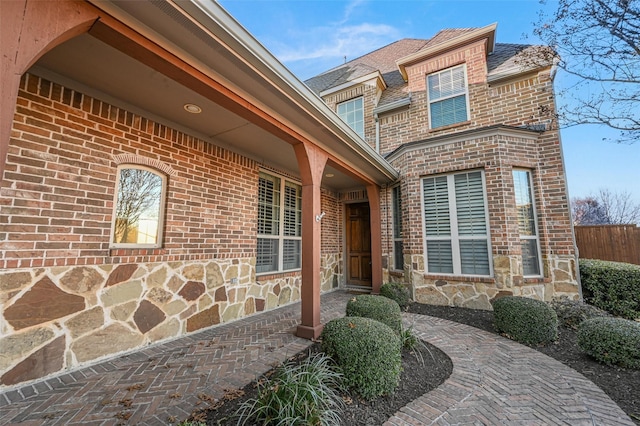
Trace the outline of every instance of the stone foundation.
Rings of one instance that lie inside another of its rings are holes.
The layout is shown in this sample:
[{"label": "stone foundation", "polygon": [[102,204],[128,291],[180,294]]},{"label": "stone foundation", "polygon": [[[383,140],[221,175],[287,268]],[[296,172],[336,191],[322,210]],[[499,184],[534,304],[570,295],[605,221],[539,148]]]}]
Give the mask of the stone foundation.
[{"label": "stone foundation", "polygon": [[566,297],[576,300],[580,298],[575,258],[570,256],[549,256],[544,260],[545,278],[535,279],[525,279],[522,275],[521,256],[494,256],[494,276],[489,278],[473,278],[425,275],[424,257],[420,255],[405,255],[405,270],[403,276],[399,277],[394,273],[385,272],[385,283],[390,280],[408,283],[413,293],[413,299],[418,302],[435,305],[456,306],[477,309],[492,310],[491,303],[494,299],[509,295],[528,297],[548,301],[556,297]]},{"label": "stone foundation", "polygon": [[[0,318],[0,387],[6,387],[36,379],[116,355],[157,342],[268,310],[300,300],[300,273],[260,279],[255,277],[255,258],[212,261],[63,267],[5,271],[0,272],[0,306],[4,315]],[[324,255],[323,260],[322,291],[330,290],[337,286],[340,261],[339,255]]]}]

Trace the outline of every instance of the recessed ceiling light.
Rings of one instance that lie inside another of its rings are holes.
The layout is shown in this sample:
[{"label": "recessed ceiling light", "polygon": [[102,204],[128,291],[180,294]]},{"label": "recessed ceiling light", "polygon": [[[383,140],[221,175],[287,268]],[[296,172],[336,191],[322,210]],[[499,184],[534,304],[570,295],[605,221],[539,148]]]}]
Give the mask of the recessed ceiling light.
[{"label": "recessed ceiling light", "polygon": [[332,173],[328,173],[324,175],[326,176],[324,177],[330,178],[334,177],[334,174]]},{"label": "recessed ceiling light", "polygon": [[195,114],[201,113],[202,111],[201,107],[200,107],[197,105],[188,103],[184,105],[184,108],[187,112]]}]

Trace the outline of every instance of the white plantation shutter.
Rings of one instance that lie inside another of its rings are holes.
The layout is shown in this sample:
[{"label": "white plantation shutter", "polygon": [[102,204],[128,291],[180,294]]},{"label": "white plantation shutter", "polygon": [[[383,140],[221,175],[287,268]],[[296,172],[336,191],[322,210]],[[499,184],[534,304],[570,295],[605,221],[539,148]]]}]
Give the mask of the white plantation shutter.
[{"label": "white plantation shutter", "polygon": [[258,230],[256,272],[260,273],[296,269],[301,268],[301,228],[302,210],[301,187],[284,179],[264,173],[260,173],[258,188]]},{"label": "white plantation shutter", "polygon": [[538,234],[537,232],[535,208],[531,186],[531,175],[529,171],[523,170],[513,170],[515,200],[522,253],[523,270],[524,276],[535,277],[541,276],[541,260]]},{"label": "white plantation shutter", "polygon": [[428,273],[442,273],[487,276],[491,274],[488,227],[483,176],[481,170],[423,179],[423,198],[427,267]]},{"label": "white plantation shutter", "polygon": [[404,250],[402,232],[402,206],[400,186],[395,186],[392,191],[393,238],[393,243],[394,269],[401,270],[404,268],[404,261],[403,254]]},{"label": "white plantation shutter", "polygon": [[467,89],[465,71],[464,65],[462,65],[429,75],[427,79],[431,129],[466,121],[468,119],[467,106]]}]

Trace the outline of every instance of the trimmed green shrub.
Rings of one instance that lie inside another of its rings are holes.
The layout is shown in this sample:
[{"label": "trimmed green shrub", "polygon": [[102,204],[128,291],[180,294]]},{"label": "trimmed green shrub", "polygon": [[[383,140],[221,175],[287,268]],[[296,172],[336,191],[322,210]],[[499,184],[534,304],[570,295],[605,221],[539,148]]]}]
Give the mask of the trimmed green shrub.
[{"label": "trimmed green shrub", "polygon": [[640,323],[620,318],[595,318],[584,321],[580,326],[578,332],[578,344],[582,351],[599,361],[608,365],[616,364],[627,368],[640,369]]},{"label": "trimmed green shrub", "polygon": [[626,263],[584,259],[580,259],[579,264],[584,301],[614,315],[629,319],[635,319],[640,318],[640,266]]},{"label": "trimmed green shrub", "polygon": [[346,310],[346,316],[355,317],[361,317],[370,318],[379,321],[388,326],[395,332],[399,334],[402,328],[402,323],[401,310],[397,302],[388,298],[382,296],[365,294],[354,297],[347,303]]},{"label": "trimmed green shrub", "polygon": [[410,304],[411,300],[411,296],[409,291],[405,285],[401,283],[390,282],[382,285],[380,289],[380,295],[396,301],[402,309],[406,307]]},{"label": "trimmed green shrub", "polygon": [[347,317],[330,320],[325,326],[321,335],[322,343],[322,350],[333,359],[340,369],[344,378],[344,384],[366,399],[371,399],[378,396],[393,393],[399,382],[401,367],[401,346],[400,339],[396,333],[386,325],[373,319],[361,317]]},{"label": "trimmed green shrub", "polygon": [[333,369],[330,358],[321,352],[307,358],[297,365],[291,362],[281,365],[270,378],[266,378],[258,382],[258,396],[243,403],[236,414],[239,419],[237,424],[286,425],[331,425],[340,423],[339,413],[342,406],[342,400],[337,390],[341,387],[342,375]]},{"label": "trimmed green shrub", "polygon": [[504,334],[511,339],[526,344],[535,345],[548,343],[557,340],[558,334],[558,318],[553,308],[543,301],[523,297],[511,296],[507,296],[493,301],[494,319],[494,324],[497,331]]},{"label": "trimmed green shrub", "polygon": [[611,315],[607,312],[594,306],[575,300],[564,298],[555,299],[551,302],[551,306],[555,311],[560,324],[568,328],[577,329],[582,322],[588,319],[599,317],[610,317]]}]

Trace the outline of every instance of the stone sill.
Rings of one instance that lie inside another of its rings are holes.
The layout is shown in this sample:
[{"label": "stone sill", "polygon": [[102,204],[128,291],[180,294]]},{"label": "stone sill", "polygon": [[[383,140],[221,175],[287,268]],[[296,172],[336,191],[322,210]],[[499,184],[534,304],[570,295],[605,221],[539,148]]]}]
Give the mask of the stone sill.
[{"label": "stone sill", "polygon": [[524,284],[539,284],[537,283],[543,284],[550,283],[552,282],[550,278],[542,277],[533,277],[531,278],[524,278],[523,281]]},{"label": "stone sill", "polygon": [[276,273],[264,273],[260,275],[256,273],[256,280],[258,284],[262,281],[268,281],[281,278],[294,277],[301,277],[301,270],[294,270],[296,271],[291,271]]},{"label": "stone sill", "polygon": [[484,277],[464,276],[446,275],[424,274],[423,277],[429,280],[437,280],[457,282],[462,282],[483,283],[494,284],[496,281],[494,277]]}]

